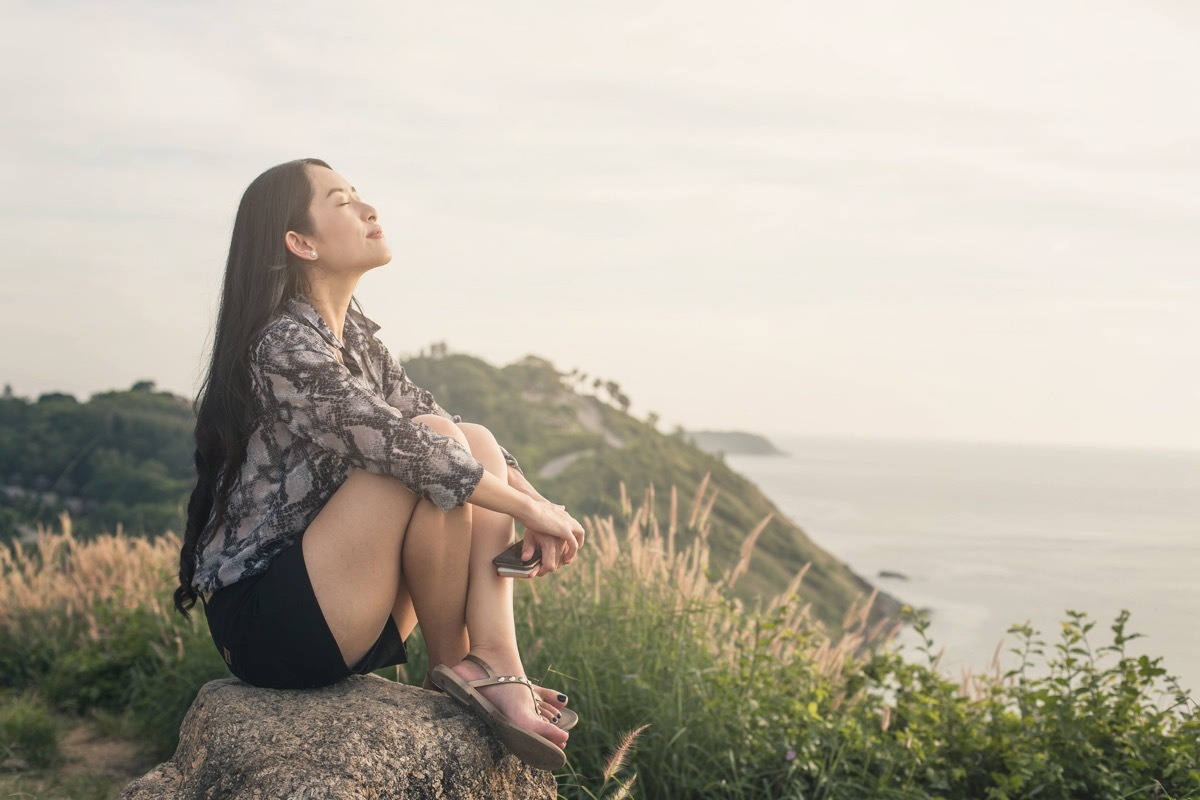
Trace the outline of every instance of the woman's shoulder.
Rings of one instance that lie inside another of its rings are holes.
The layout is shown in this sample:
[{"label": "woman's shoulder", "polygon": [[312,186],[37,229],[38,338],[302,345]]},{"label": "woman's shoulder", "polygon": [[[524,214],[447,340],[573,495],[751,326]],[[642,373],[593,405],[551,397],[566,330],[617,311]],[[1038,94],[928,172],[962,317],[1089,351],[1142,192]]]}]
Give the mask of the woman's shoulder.
[{"label": "woman's shoulder", "polygon": [[319,331],[292,307],[286,306],[265,325],[250,349],[252,353],[260,356],[274,350],[285,350],[299,346],[305,348],[314,346],[323,347],[323,340]]}]

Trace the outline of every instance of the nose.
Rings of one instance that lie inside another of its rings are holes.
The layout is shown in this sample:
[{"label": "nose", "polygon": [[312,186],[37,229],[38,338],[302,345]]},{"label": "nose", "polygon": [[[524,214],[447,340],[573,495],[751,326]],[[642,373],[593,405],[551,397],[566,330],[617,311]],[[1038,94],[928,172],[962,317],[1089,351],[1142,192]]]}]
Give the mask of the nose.
[{"label": "nose", "polygon": [[365,218],[368,221],[374,222],[378,220],[378,213],[376,209],[369,204],[364,202],[363,207]]}]

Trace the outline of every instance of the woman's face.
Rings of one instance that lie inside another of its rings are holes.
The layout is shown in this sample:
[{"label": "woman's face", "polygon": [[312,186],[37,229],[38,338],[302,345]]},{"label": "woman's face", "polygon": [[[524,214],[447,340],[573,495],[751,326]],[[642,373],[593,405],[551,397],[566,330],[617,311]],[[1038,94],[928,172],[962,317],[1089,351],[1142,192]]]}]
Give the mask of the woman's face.
[{"label": "woman's face", "polygon": [[[310,212],[314,233],[298,236],[301,245],[291,248],[303,259],[316,261],[326,272],[343,273],[361,273],[390,262],[392,254],[378,222],[376,210],[360,198],[354,188],[335,171],[309,164],[306,168],[313,191]],[[289,232],[289,244],[294,241],[295,232]],[[317,257],[312,260],[311,251],[316,251]]]}]

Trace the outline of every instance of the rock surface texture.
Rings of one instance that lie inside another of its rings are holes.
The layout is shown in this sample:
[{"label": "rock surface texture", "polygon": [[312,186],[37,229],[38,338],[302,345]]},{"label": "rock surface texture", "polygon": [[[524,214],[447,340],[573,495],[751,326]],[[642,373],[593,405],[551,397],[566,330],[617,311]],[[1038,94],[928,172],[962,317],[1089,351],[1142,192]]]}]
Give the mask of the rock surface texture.
[{"label": "rock surface texture", "polygon": [[429,800],[554,798],[557,792],[552,774],[531,769],[507,753],[484,725],[446,696],[370,676],[354,676],[322,690],[280,691],[254,688],[233,678],[209,682],[200,690],[181,727],[179,745],[172,759],[127,786],[120,797],[130,800],[214,798],[402,798]]}]

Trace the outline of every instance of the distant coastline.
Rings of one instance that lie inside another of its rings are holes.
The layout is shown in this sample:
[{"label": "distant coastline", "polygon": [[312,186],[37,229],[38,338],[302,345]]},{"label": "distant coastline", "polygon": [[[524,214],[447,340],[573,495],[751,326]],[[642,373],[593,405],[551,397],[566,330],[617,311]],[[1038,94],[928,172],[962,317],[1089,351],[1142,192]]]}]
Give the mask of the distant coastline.
[{"label": "distant coastline", "polygon": [[758,434],[736,431],[686,431],[683,437],[702,450],[714,454],[737,455],[787,455],[784,451],[778,448],[766,438]]}]

